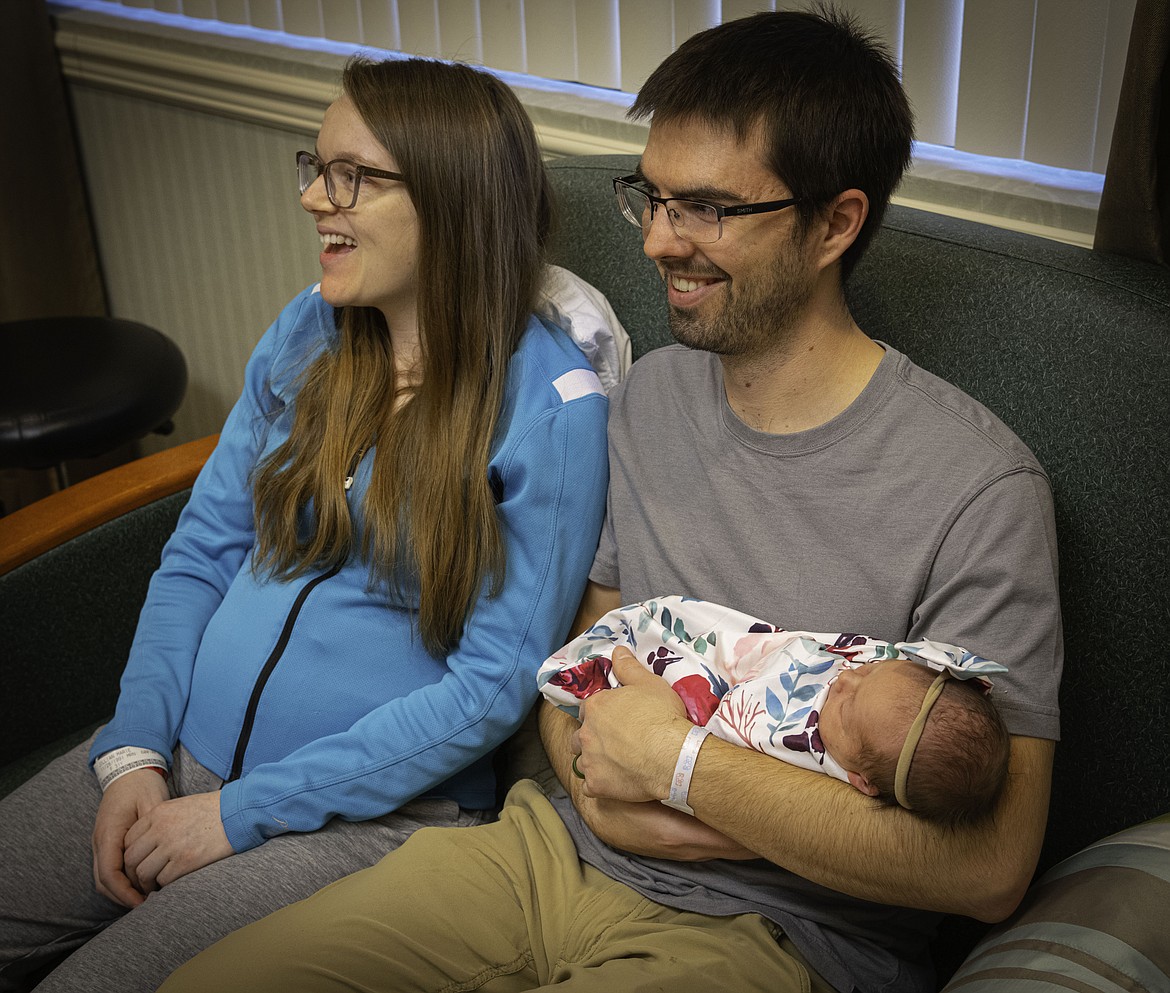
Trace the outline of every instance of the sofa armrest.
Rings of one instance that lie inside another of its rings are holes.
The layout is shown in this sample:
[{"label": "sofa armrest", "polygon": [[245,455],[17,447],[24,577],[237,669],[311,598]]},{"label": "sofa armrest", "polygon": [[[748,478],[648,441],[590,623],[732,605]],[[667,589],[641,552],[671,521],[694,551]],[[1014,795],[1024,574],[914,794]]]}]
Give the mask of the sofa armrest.
[{"label": "sofa armrest", "polygon": [[81,482],[0,518],[0,576],[75,537],[126,513],[190,487],[217,442],[218,436],[212,435],[128,463]]},{"label": "sofa armrest", "polygon": [[111,715],[117,698],[118,686],[150,579],[201,467],[217,441],[211,436],[116,468],[0,519],[0,719],[0,795]]}]

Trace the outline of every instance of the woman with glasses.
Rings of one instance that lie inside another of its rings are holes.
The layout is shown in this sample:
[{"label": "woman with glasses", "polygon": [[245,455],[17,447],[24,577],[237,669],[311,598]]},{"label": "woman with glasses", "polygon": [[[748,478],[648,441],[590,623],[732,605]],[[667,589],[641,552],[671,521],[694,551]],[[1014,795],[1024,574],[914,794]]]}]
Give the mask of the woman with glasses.
[{"label": "woman with glasses", "polygon": [[116,714],[88,747],[65,756],[0,804],[0,989],[19,989],[73,951],[41,989],[154,989],[178,964],[227,933],[376,860],[422,825],[475,825],[497,805],[491,751],[517,728],[535,700],[537,666],[565,639],[597,543],[606,492],[606,400],[599,381],[567,334],[532,315],[550,220],[549,189],[532,127],[514,95],[494,77],[464,66],[421,60],[349,63],[339,99],[327,110],[314,151],[297,154],[301,199],[321,238],[322,281],[293,300],[263,337],[246,368],[246,383],[153,578],[123,680]]}]

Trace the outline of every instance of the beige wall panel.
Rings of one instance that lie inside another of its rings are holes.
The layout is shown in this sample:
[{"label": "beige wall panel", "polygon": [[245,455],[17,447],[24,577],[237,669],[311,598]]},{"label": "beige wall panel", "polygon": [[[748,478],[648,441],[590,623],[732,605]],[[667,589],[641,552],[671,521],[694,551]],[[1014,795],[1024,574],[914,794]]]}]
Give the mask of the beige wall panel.
[{"label": "beige wall panel", "polygon": [[155,326],[173,339],[183,351],[189,368],[188,394],[175,419],[176,433],[167,439],[152,436],[141,446],[146,453],[217,431],[242,386],[244,364],[255,343],[285,303],[298,291],[319,278],[317,238],[310,217],[300,208],[295,187],[294,151],[312,145],[314,139],[76,84],[71,89],[99,247],[113,314]]}]

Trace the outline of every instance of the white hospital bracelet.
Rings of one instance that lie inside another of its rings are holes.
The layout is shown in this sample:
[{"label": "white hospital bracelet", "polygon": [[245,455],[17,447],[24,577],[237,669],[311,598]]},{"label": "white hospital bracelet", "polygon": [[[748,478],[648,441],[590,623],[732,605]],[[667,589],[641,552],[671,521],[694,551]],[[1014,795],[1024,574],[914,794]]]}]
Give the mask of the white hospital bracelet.
[{"label": "white hospital bracelet", "polygon": [[167,764],[164,756],[155,751],[135,746],[124,746],[103,754],[95,759],[93,768],[103,792],[117,779],[131,772],[144,768],[153,768],[161,770],[165,777],[167,770]]},{"label": "white hospital bracelet", "polygon": [[698,753],[706,737],[713,732],[708,727],[694,726],[689,731],[683,742],[672,778],[669,797],[661,801],[665,805],[681,811],[694,817],[694,810],[687,802],[691,779]]}]

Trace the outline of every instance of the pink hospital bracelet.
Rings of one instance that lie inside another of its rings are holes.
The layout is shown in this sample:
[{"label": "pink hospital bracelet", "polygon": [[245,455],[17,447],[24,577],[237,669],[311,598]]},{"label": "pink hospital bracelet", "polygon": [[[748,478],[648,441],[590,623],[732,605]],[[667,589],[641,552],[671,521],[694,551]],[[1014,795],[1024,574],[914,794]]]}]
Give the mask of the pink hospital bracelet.
[{"label": "pink hospital bracelet", "polygon": [[692,774],[699,751],[706,737],[713,732],[710,728],[703,726],[694,726],[688,732],[683,742],[671,781],[669,797],[661,801],[665,805],[681,811],[694,817],[694,810],[687,802]]}]

